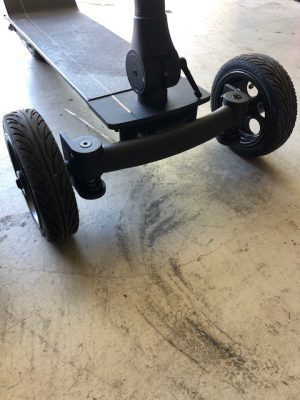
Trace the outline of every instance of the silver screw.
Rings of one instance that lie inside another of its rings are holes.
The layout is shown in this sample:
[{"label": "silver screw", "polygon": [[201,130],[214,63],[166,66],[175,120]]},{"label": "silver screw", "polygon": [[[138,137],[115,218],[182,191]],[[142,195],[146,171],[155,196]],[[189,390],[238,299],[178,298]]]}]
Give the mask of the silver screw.
[{"label": "silver screw", "polygon": [[92,142],[88,140],[83,140],[85,141],[80,142],[80,147],[84,148],[88,148],[92,146]]},{"label": "silver screw", "polygon": [[232,96],[235,100],[239,100],[243,98],[242,97],[240,94],[235,94],[237,93],[233,94]]}]

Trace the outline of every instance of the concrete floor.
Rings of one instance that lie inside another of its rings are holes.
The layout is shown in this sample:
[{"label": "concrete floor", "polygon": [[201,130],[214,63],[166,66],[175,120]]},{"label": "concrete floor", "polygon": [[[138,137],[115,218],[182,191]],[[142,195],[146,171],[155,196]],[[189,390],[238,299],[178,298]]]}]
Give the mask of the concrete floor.
[{"label": "concrete floor", "polygon": [[[80,231],[68,243],[58,246],[49,244],[42,238],[31,220],[23,199],[14,184],[14,177],[2,136],[0,142],[0,393],[1,400],[51,399],[130,400],[152,399],[169,400],[265,399],[300,400],[300,180],[299,121],[293,135],[286,145],[268,157],[253,161],[244,160],[214,141],[179,156],[150,165],[106,175],[107,195],[98,201],[88,202],[78,199],[81,219]],[[278,59],[290,73],[300,98],[300,4],[292,0],[212,0],[208,2],[169,0],[167,4],[171,32],[180,54],[186,56],[199,84],[209,89],[216,71],[227,59],[244,52],[264,52]],[[64,129],[71,134],[83,134],[105,129],[79,98],[48,66],[31,58],[16,36],[8,31],[5,21],[0,21],[1,55],[1,81],[0,114],[24,107],[35,107],[43,114],[56,135]],[[125,38],[130,39],[132,0],[84,1],[82,8]],[[71,115],[67,110],[88,121],[92,128]]]}]

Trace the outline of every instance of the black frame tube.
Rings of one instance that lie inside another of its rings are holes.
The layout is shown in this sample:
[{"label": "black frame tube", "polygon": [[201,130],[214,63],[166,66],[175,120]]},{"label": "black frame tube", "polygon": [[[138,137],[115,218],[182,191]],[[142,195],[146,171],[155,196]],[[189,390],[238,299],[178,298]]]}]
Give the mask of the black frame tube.
[{"label": "black frame tube", "polygon": [[100,171],[104,173],[123,169],[137,166],[157,161],[180,153],[204,143],[210,140],[219,134],[224,130],[234,127],[236,119],[236,112],[233,107],[225,105],[212,113],[186,125],[166,132],[138,139],[103,146],[100,158],[99,156],[100,166]]},{"label": "black frame tube", "polygon": [[143,17],[143,18],[160,16],[165,13],[165,0],[135,0],[135,13],[136,17]]},{"label": "black frame tube", "polygon": [[92,182],[100,177],[104,173],[133,167],[157,161],[183,152],[193,148],[210,140],[219,134],[231,128],[235,128],[240,127],[247,113],[249,96],[240,91],[231,91],[223,94],[223,106],[211,113],[199,119],[182,126],[170,129],[163,132],[140,138],[103,146],[99,138],[94,136],[80,137],[73,139],[64,134],[60,134],[61,138],[64,157],[68,166],[69,173],[73,178],[76,188],[76,181],[85,182]]},{"label": "black frame tube", "polygon": [[171,87],[176,85],[180,79],[181,67],[178,54],[173,44],[169,31],[167,18],[165,10],[165,0],[135,0],[135,13],[131,48],[126,57],[126,70],[128,79],[132,88],[138,95],[139,101],[144,105],[160,107],[165,105],[167,101],[167,88]]}]

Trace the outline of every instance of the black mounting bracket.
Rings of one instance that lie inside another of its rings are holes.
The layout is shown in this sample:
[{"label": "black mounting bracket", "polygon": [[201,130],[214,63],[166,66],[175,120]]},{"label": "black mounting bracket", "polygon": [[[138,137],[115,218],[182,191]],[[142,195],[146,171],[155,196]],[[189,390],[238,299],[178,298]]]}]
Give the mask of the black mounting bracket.
[{"label": "black mounting bracket", "polygon": [[101,168],[101,158],[103,151],[102,142],[98,137],[92,136],[85,136],[72,139],[65,133],[60,133],[61,142],[66,165],[71,179],[72,184],[76,189],[79,195],[83,198],[92,200],[103,196],[106,191],[105,183],[102,181],[100,172]]},{"label": "black mounting bracket", "polygon": [[130,52],[129,50],[126,60],[126,71],[129,82],[133,90],[138,94],[138,98],[141,103],[150,106],[161,106],[167,103],[167,88],[174,86],[179,82],[181,70],[179,56],[173,44],[169,31],[166,12],[165,11],[165,0],[135,0],[135,12],[133,33]]}]

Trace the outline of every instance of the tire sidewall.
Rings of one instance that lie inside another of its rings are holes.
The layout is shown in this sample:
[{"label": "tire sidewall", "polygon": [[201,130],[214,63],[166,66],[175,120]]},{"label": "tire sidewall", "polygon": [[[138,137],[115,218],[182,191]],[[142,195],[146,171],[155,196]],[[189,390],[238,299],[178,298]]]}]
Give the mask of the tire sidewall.
[{"label": "tire sidewall", "polygon": [[[38,218],[38,222],[33,218],[38,228],[43,236],[45,236],[46,224],[42,216],[38,200],[35,194],[34,186],[31,177],[30,173],[26,165],[27,163],[20,150],[14,134],[10,130],[10,129],[5,120],[3,122],[3,127],[6,145],[8,149],[9,155],[11,160],[11,155],[10,151],[14,151],[14,155],[18,160],[19,166],[27,181],[28,185],[27,189],[29,189],[32,198],[36,209]],[[47,189],[47,183],[45,183],[45,192]],[[8,147],[9,146],[8,141],[10,142],[11,150]],[[13,166],[15,173],[15,166]]]},{"label": "tire sidewall", "polygon": [[[263,133],[259,141],[253,144],[248,145],[239,143],[230,145],[231,149],[239,153],[246,149],[247,155],[251,156],[251,152],[255,153],[260,152],[269,145],[278,129],[278,122],[281,111],[280,102],[275,91],[273,90],[271,82],[268,79],[257,66],[249,62],[238,60],[234,60],[224,65],[218,73],[213,83],[211,99],[211,107],[213,112],[222,105],[222,99],[223,89],[225,84],[228,83],[230,77],[234,74],[239,74],[243,75],[253,83],[262,94],[265,110],[265,123],[263,129]],[[218,140],[222,143],[222,137],[217,137]]]}]

